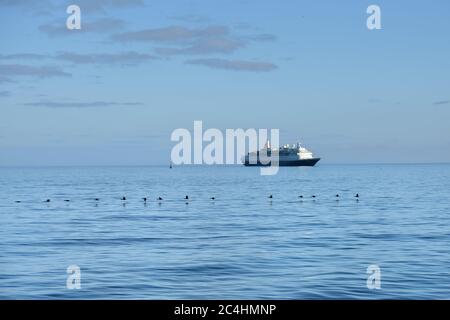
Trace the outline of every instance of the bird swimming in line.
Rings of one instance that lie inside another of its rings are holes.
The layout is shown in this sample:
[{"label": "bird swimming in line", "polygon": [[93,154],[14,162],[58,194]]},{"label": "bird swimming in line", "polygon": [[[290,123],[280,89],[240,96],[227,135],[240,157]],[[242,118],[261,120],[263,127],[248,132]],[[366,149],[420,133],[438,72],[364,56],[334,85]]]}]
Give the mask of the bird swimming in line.
[{"label": "bird swimming in line", "polygon": [[160,200],[164,200],[160,197],[159,196],[157,200],[162,201]]}]

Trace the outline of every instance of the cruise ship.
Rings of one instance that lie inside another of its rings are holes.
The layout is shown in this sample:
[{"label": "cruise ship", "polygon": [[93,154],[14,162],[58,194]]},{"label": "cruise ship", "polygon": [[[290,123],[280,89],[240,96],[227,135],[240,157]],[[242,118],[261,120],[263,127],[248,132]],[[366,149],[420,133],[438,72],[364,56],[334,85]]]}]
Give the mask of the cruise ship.
[{"label": "cruise ship", "polygon": [[264,147],[264,148],[258,151],[248,153],[243,157],[242,161],[245,166],[271,166],[270,159],[269,159],[272,155],[272,153],[278,153],[279,157],[279,166],[313,166],[321,159],[313,156],[312,152],[303,147],[299,143],[291,145],[288,144],[281,147],[279,149],[271,148],[269,140]]}]

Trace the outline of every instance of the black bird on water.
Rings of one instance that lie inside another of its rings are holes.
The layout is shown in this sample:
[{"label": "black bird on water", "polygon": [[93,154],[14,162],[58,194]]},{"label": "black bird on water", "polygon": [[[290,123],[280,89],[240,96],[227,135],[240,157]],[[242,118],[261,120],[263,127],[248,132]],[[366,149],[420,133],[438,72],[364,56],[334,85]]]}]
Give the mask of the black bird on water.
[{"label": "black bird on water", "polygon": [[126,197],[124,195],[121,200],[124,201],[126,200]]},{"label": "black bird on water", "polygon": [[21,201],[17,200],[16,199],[15,203],[21,203]]},{"label": "black bird on water", "polygon": [[314,195],[312,195],[312,198],[316,198],[316,196]]},{"label": "black bird on water", "polygon": [[214,200],[215,200],[215,197],[212,197],[209,199]]},{"label": "black bird on water", "polygon": [[63,200],[66,202],[70,202],[70,200],[68,199]]},{"label": "black bird on water", "polygon": [[303,195],[300,195],[299,198],[303,198]]},{"label": "black bird on water", "polygon": [[47,199],[45,202],[49,203],[50,201],[50,199]]},{"label": "black bird on water", "polygon": [[336,194],[335,196],[337,201],[338,199],[339,201],[339,194]]},{"label": "black bird on water", "polygon": [[93,199],[96,201],[97,201],[101,200],[98,198]]},{"label": "black bird on water", "polygon": [[268,198],[272,199],[273,197],[271,194]]},{"label": "black bird on water", "polygon": [[355,196],[355,198],[359,198],[359,194],[357,193]]},{"label": "black bird on water", "polygon": [[159,196],[157,200],[162,201],[160,200],[164,200],[160,197]]},{"label": "black bird on water", "polygon": [[188,200],[189,198],[187,194],[185,197],[185,200]]},{"label": "black bird on water", "polygon": [[144,196],[143,201],[146,202],[147,200],[146,196],[145,198]]}]

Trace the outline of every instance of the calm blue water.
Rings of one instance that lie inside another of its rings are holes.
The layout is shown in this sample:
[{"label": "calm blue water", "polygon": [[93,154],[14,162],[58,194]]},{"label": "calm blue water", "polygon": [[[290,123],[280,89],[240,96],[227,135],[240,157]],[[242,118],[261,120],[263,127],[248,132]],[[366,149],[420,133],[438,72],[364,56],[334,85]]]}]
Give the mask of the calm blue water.
[{"label": "calm blue water", "polygon": [[[450,165],[320,165],[314,168],[284,168],[275,176],[260,176],[258,168],[234,167],[168,167],[0,168],[0,298],[29,299],[39,298],[202,299],[234,299],[403,298],[450,299]],[[81,290],[66,289],[67,267],[73,263],[81,267]],[[381,267],[381,290],[368,290],[366,269],[371,263]],[[341,201],[335,201],[335,193],[341,194]],[[150,199],[146,206],[141,199],[145,196]],[[359,201],[352,197],[356,192],[361,196]],[[183,199],[186,194],[190,197],[188,205]],[[305,195],[304,202],[299,201],[299,194]],[[160,203],[154,200],[159,196],[165,199]],[[119,200],[124,194],[128,201]],[[317,195],[316,202],[309,197]]]}]

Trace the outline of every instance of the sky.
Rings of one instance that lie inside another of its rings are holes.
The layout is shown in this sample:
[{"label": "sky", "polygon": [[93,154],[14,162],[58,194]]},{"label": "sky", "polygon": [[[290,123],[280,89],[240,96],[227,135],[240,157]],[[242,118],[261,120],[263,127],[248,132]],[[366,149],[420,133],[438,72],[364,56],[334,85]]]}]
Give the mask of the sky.
[{"label": "sky", "polygon": [[[242,1],[53,0],[0,0],[0,166],[119,165],[153,165],[170,163],[170,150],[176,144],[169,139],[174,129],[183,128],[193,131],[193,120],[203,120],[203,128],[276,128],[280,130],[280,144],[300,141],[322,159],[321,163],[407,163],[450,162],[450,2],[445,0],[427,1],[330,1]],[[381,30],[369,30],[366,25],[368,5],[377,4],[381,10]],[[68,30],[66,9],[72,3],[81,8],[81,30]]]}]

